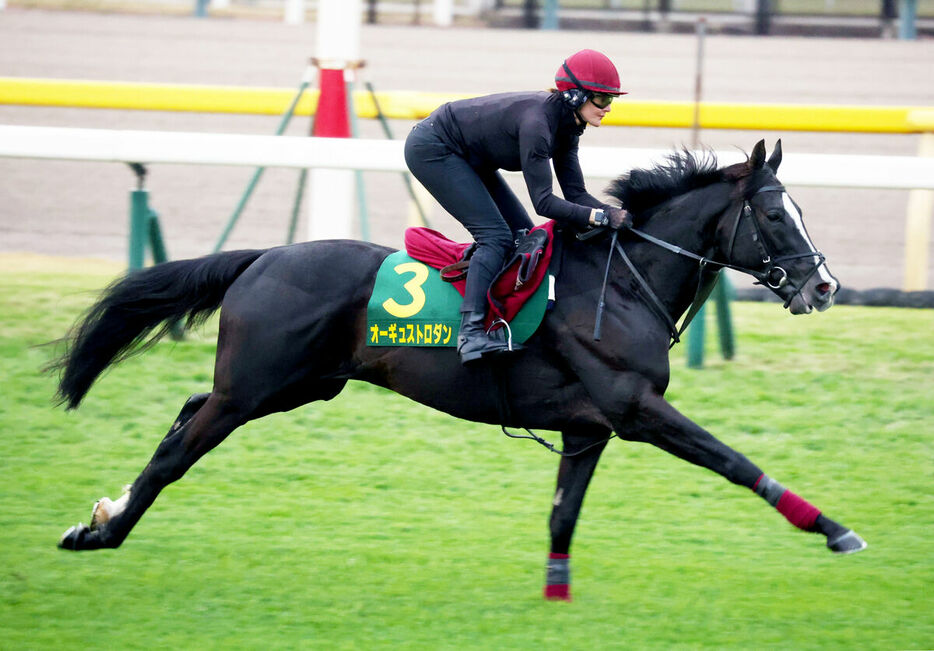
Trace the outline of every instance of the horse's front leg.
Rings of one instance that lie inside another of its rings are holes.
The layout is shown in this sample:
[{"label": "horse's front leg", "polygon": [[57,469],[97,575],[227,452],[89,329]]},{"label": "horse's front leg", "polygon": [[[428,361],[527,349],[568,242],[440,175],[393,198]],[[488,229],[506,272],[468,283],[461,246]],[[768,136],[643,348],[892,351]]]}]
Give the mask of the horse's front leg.
[{"label": "horse's front leg", "polygon": [[867,545],[856,533],[821,514],[820,510],[767,475],[743,455],[724,444],[681,414],[657,393],[647,391],[639,399],[625,436],[648,442],[694,464],[710,469],[736,484],[750,488],[776,508],[791,524],[804,531],[822,533],[827,539],[827,545],[834,553],[852,553],[864,549]]},{"label": "horse's front leg", "polygon": [[570,455],[562,458],[559,466],[557,484],[550,521],[551,547],[546,572],[545,599],[570,601],[570,545],[584,496],[597,463],[611,433],[609,429],[596,427],[591,429],[578,429],[562,432],[564,453]]}]

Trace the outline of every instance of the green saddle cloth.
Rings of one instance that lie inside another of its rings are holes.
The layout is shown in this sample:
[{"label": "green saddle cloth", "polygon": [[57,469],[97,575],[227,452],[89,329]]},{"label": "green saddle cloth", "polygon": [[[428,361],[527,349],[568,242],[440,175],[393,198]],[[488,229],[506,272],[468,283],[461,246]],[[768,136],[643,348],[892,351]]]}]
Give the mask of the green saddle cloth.
[{"label": "green saddle cloth", "polygon": [[[461,317],[460,311],[462,296],[451,284],[442,280],[439,271],[410,257],[405,251],[398,251],[388,256],[381,264],[367,308],[367,344],[371,346],[456,346]],[[510,323],[513,341],[519,343],[526,341],[540,325],[548,303],[549,282],[543,282]]]}]

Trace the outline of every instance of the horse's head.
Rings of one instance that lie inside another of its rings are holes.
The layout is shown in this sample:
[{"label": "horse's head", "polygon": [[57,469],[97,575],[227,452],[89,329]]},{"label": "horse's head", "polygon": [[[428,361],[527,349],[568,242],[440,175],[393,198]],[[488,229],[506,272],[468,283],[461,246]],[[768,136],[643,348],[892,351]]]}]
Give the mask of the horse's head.
[{"label": "horse's head", "polygon": [[731,214],[723,220],[718,231],[719,247],[730,263],[751,270],[758,281],[783,299],[792,314],[810,313],[814,309],[824,311],[832,306],[839,284],[824,263],[824,257],[813,245],[803,223],[801,210],[775,175],[783,157],[780,139],[767,161],[764,140],[757,143],[747,163],[743,181],[739,187],[743,189],[742,205],[734,218]]}]

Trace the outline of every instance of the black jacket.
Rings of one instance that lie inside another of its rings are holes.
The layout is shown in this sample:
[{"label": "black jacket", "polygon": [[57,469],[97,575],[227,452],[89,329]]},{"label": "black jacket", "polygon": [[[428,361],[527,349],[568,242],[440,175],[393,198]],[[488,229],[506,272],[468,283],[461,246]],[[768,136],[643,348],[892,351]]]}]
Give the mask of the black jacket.
[{"label": "black jacket", "polygon": [[[572,112],[556,94],[545,92],[519,92],[498,94],[447,103],[435,110],[431,117],[437,133],[454,151],[480,172],[497,170],[522,171],[535,211],[541,216],[584,225],[588,223],[591,209],[607,206],[586,191],[578,157],[578,141],[584,127],[578,125]],[[565,199],[555,196],[552,190],[551,162]]]}]

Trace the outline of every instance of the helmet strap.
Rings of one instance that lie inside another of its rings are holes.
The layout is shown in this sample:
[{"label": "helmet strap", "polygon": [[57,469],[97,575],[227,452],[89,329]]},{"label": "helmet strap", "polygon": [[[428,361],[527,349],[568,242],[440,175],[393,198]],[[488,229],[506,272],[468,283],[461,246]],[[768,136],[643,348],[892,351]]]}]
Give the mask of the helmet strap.
[{"label": "helmet strap", "polygon": [[579,90],[586,92],[580,81],[576,77],[567,64],[566,59],[562,64],[565,71],[569,76]]},{"label": "helmet strap", "polygon": [[590,97],[590,93],[585,89],[581,83],[573,73],[565,60],[562,65],[564,70],[577,88],[565,91],[561,94],[565,101],[574,111],[576,115],[580,118],[579,109]]}]

